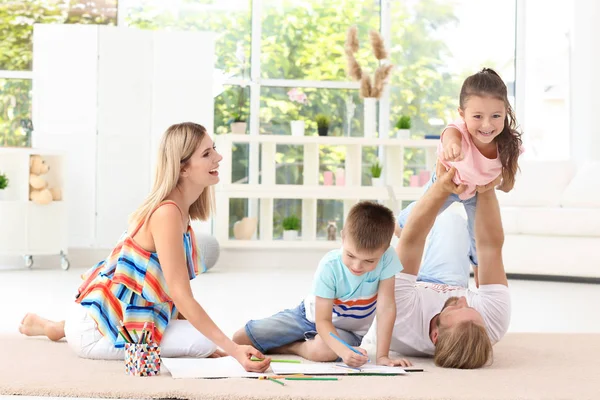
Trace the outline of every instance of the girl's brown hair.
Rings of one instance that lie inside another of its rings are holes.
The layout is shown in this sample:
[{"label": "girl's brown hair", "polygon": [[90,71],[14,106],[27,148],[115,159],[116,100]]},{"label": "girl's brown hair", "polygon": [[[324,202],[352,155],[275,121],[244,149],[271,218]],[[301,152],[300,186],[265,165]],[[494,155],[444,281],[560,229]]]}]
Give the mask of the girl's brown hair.
[{"label": "girl's brown hair", "polygon": [[461,110],[465,110],[465,104],[469,97],[474,96],[491,97],[496,98],[504,102],[506,109],[506,114],[504,122],[504,130],[494,139],[497,142],[499,155],[503,168],[503,177],[504,181],[508,187],[513,187],[516,174],[518,170],[518,158],[520,154],[520,150],[522,143],[521,134],[517,129],[516,119],[512,108],[508,100],[507,87],[499,75],[493,70],[489,68],[484,68],[479,72],[470,76],[463,83],[460,94],[459,102]]}]

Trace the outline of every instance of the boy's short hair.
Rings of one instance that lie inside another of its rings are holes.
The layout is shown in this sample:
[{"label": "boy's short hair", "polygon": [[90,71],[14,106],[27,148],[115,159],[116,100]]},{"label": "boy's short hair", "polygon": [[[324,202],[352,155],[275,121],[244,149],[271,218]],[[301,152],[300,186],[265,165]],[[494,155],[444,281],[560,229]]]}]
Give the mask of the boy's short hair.
[{"label": "boy's short hair", "polygon": [[396,221],[393,212],[386,206],[370,201],[361,201],[353,206],[348,215],[343,228],[344,234],[351,238],[357,250],[378,250],[389,246],[392,236],[394,233]]}]

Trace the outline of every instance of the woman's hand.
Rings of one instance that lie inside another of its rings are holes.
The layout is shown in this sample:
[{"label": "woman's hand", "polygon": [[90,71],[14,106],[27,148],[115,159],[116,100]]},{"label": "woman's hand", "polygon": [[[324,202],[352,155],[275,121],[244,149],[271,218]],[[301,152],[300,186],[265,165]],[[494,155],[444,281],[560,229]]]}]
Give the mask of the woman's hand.
[{"label": "woman's hand", "polygon": [[465,185],[456,185],[452,180],[456,172],[455,167],[451,167],[447,172],[442,162],[438,162],[436,166],[436,174],[437,178],[435,184],[439,187],[444,191],[449,193],[460,194],[466,190],[467,186]]},{"label": "woman's hand", "polygon": [[[246,371],[250,372],[254,372],[263,373],[270,367],[271,357],[266,357],[259,351],[252,346],[244,345],[237,345],[235,349],[231,353],[232,357],[233,357],[243,366]],[[251,357],[256,357],[262,361],[251,361]]]},{"label": "woman's hand", "polygon": [[500,174],[498,177],[491,182],[485,185],[479,186],[481,185],[476,186],[476,189],[478,193],[483,193],[487,191],[492,189],[501,184],[502,180],[502,176]]}]

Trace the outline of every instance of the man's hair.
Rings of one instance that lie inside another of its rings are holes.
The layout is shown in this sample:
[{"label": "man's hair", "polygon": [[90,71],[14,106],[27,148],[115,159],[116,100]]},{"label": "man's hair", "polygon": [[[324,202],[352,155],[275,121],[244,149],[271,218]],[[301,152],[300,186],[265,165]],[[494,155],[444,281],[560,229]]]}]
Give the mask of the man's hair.
[{"label": "man's hair", "polygon": [[369,201],[363,201],[354,205],[351,209],[348,215],[343,228],[344,232],[352,241],[358,251],[365,250],[378,250],[385,247],[388,247],[395,229],[395,218],[392,211],[387,207],[377,203]]},{"label": "man's hair", "polygon": [[438,325],[438,336],[435,348],[434,361],[436,365],[445,368],[474,369],[482,367],[488,363],[492,356],[492,345],[488,335],[484,327],[472,321],[464,321],[454,326],[449,328]]}]

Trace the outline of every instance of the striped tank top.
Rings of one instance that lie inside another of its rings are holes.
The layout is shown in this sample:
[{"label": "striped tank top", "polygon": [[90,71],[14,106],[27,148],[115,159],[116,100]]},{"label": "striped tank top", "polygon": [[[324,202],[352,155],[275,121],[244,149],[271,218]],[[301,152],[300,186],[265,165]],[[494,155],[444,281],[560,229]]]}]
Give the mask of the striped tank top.
[{"label": "striped tank top", "polygon": [[[76,302],[88,308],[88,313],[96,323],[99,331],[113,342],[116,348],[124,348],[125,341],[119,333],[120,320],[131,334],[135,328],[139,336],[146,322],[152,333],[153,341],[159,344],[166,328],[172,318],[176,318],[178,313],[169,293],[157,254],[144,250],[132,239],[144,223],[143,219],[131,235],[125,231],[108,258],[95,265],[81,277],[84,281],[78,290]],[[183,236],[189,279],[194,279],[198,273],[199,257],[193,229],[188,223],[188,230]],[[171,201],[165,201],[157,206],[152,212],[162,205],[175,203]]]}]

